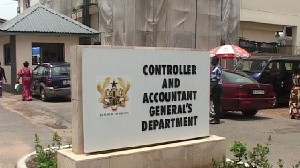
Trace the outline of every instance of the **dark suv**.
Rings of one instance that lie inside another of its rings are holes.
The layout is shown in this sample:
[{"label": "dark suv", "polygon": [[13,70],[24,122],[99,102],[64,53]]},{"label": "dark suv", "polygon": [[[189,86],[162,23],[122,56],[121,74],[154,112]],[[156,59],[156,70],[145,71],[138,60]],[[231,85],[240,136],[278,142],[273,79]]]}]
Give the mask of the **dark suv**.
[{"label": "dark suv", "polygon": [[57,97],[61,97],[70,98],[71,93],[70,84],[70,63],[42,63],[37,66],[33,71],[33,82],[31,87],[33,95],[40,95],[42,101],[47,101],[52,98]]},{"label": "dark suv", "polygon": [[248,58],[242,59],[240,63],[236,67],[237,70],[241,70],[245,72],[259,82],[259,83],[270,84],[273,86],[274,91],[276,94],[276,100],[275,107],[279,103],[283,103],[287,104],[289,100],[291,88],[293,87],[293,83],[292,78],[295,70],[300,64],[300,58],[290,57],[291,58],[284,57],[286,58]]}]

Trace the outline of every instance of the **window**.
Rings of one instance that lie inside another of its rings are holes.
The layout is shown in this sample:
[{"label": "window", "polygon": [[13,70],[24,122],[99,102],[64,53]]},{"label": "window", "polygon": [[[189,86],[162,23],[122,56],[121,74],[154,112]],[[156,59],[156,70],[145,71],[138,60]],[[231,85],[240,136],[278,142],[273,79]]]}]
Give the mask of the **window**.
[{"label": "window", "polygon": [[224,79],[225,77],[229,83],[239,83],[237,84],[242,83],[255,83],[257,82],[252,79],[248,77],[243,75],[244,74],[235,73],[231,73],[224,71],[223,72]]},{"label": "window", "polygon": [[30,0],[27,0],[26,4],[26,8],[29,8],[30,6]]},{"label": "window", "polygon": [[44,67],[39,67],[38,72],[37,70],[37,75],[46,75],[46,70],[48,70]]},{"label": "window", "polygon": [[293,74],[294,72],[295,74],[295,70],[299,67],[299,62],[295,61],[296,62],[286,62],[285,65],[286,69],[288,72]]},{"label": "window", "polygon": [[69,75],[70,73],[70,67],[64,66],[60,66],[62,67],[55,67],[51,68],[52,75]]},{"label": "window", "polygon": [[11,60],[10,47],[10,43],[6,43],[8,44],[4,44],[3,49],[4,47],[4,61],[5,65],[10,65],[11,64]]},{"label": "window", "polygon": [[274,74],[272,73],[278,73],[280,70],[279,65],[281,64],[278,62],[271,62],[268,67],[268,70],[270,70],[270,73]]},{"label": "window", "polygon": [[32,64],[35,65],[39,64],[40,63],[44,63],[59,62],[63,62],[65,61],[64,54],[64,44],[62,43],[32,43]]},{"label": "window", "polygon": [[41,63],[40,51],[40,47],[32,47],[32,64],[35,65],[39,65],[37,64]]},{"label": "window", "polygon": [[248,60],[247,59],[243,60],[239,65],[238,64],[236,69],[245,71],[260,72],[266,64],[267,60]]}]

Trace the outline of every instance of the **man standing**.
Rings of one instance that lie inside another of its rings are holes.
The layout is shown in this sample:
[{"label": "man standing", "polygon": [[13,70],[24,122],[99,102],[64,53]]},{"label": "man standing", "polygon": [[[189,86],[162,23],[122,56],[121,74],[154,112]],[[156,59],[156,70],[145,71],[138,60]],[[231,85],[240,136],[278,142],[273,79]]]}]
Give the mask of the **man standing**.
[{"label": "man standing", "polygon": [[212,70],[210,76],[210,99],[213,101],[215,114],[214,119],[213,118],[210,122],[210,124],[219,124],[220,122],[220,117],[221,103],[220,96],[221,98],[222,88],[222,79],[221,81],[222,73],[222,69],[220,65],[219,64],[219,57],[215,56],[211,59]]},{"label": "man standing", "polygon": [[2,97],[2,93],[3,87],[2,89],[3,85],[3,78],[7,84],[7,79],[6,78],[4,69],[1,67],[1,61],[0,63],[0,99]]}]

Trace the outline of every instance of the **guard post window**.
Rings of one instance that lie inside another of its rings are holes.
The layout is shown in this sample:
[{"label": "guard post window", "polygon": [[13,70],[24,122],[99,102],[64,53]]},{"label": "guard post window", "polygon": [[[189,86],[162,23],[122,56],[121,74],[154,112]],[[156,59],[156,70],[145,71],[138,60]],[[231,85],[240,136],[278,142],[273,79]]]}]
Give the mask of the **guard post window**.
[{"label": "guard post window", "polygon": [[32,65],[37,65],[41,63],[42,63],[40,52],[41,53],[40,51],[42,49],[39,47],[32,47]]},{"label": "guard post window", "polygon": [[10,47],[10,43],[4,44],[4,48],[3,46],[4,52],[4,61],[5,65],[11,65],[11,60]]}]

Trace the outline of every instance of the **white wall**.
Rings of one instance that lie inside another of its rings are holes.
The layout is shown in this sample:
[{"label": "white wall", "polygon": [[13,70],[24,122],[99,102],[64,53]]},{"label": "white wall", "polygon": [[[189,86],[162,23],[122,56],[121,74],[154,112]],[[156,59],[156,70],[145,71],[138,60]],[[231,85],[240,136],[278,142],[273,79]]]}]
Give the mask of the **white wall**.
[{"label": "white wall", "polygon": [[79,39],[78,37],[66,36],[17,36],[17,40],[16,38],[17,44],[17,53],[16,51],[17,59],[17,69],[22,67],[24,61],[28,61],[30,64],[32,60],[32,53],[31,46],[32,48],[32,43],[65,43],[65,60],[66,62],[70,62],[71,57],[70,52],[70,46],[79,44]]},{"label": "white wall", "polygon": [[279,0],[266,1],[258,0],[242,0],[241,3],[241,13],[240,20],[243,21],[251,21],[263,23],[268,23],[281,25],[285,25],[298,26],[300,23],[300,9],[299,11],[300,1],[298,0],[283,0],[285,1]]},{"label": "white wall", "polygon": [[300,46],[300,33],[296,33],[300,31],[300,9],[299,11],[300,1],[298,0],[274,0],[270,1],[254,0],[241,0],[240,19],[241,22],[251,22],[264,23],[276,25],[289,26],[295,26],[293,29],[293,42],[295,46]]},{"label": "white wall", "polygon": [[31,6],[32,6],[37,3],[42,3],[46,1],[47,0],[30,0],[30,2]]},{"label": "white wall", "polygon": [[98,13],[94,13],[96,14],[91,14],[91,28],[96,29],[94,30],[99,30],[99,20]]},{"label": "white wall", "polygon": [[267,24],[250,22],[241,22],[240,24],[239,37],[242,37],[247,39],[251,41],[266,42],[276,42],[275,33],[277,31],[282,31],[284,27],[285,26]]}]

